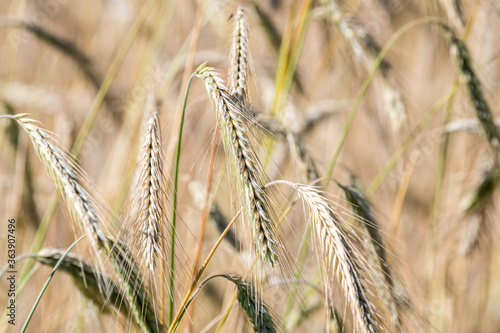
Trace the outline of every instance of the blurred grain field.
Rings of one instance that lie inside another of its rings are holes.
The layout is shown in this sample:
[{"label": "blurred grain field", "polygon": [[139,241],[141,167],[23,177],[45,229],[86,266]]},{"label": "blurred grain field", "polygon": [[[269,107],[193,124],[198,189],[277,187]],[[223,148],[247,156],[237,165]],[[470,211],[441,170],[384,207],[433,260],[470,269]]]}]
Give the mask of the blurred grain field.
[{"label": "blurred grain field", "polygon": [[[500,2],[489,0],[244,1],[74,0],[0,1],[0,115],[28,113],[68,151],[82,143],[78,158],[90,186],[111,218],[107,228],[129,242],[133,237],[125,222],[138,198],[133,195],[138,152],[151,109],[159,111],[164,162],[166,226],[171,222],[175,159],[180,117],[187,79],[202,62],[217,69],[224,80],[231,64],[231,39],[237,7],[243,5],[249,24],[248,50],[251,56],[244,118],[251,118],[254,147],[268,181],[283,179],[298,183],[328,184],[324,195],[345,212],[346,229],[362,229],[361,217],[349,213],[350,205],[338,183],[355,187],[370,200],[388,259],[382,264],[390,269],[394,281],[390,291],[399,311],[400,326],[387,322],[388,314],[382,310],[380,332],[500,332],[500,271],[497,185],[500,181],[497,128],[483,119],[487,109],[494,121],[499,114],[500,93]],[[275,318],[276,327],[289,332],[364,331],[353,320],[344,295],[334,294],[332,302],[341,319],[334,321],[322,291],[330,289],[321,278],[321,245],[312,240],[304,260],[298,257],[307,231],[308,211],[291,189],[280,186],[268,191],[276,222],[293,203],[279,231],[286,242],[286,258],[275,271],[265,265],[252,276],[248,244],[239,250],[224,240],[211,260],[202,277],[218,274],[250,275]],[[241,201],[216,120],[202,81],[193,79],[188,93],[179,169],[176,241],[174,303],[177,308],[190,286],[197,247],[201,249],[198,269],[220,236],[212,214],[199,243],[199,235],[207,177],[211,184],[209,204],[216,205],[227,222],[240,210]],[[12,119],[1,118],[0,127],[0,265],[7,263],[7,219],[16,219],[16,256],[47,248],[65,249],[83,233],[75,229],[64,202],[50,212],[57,191],[25,134]],[[26,332],[139,332],[132,314],[125,315],[112,307],[98,305],[81,293],[68,273],[57,271],[35,312]],[[237,289],[225,279],[213,279],[199,294],[177,331],[214,332]],[[8,324],[3,312],[9,300],[5,275],[0,282],[1,332],[19,332],[52,268],[39,263],[20,293],[20,281],[27,259],[18,261],[16,327]],[[246,332],[252,329],[242,310],[234,305],[221,332]],[[165,278],[155,270],[157,288],[150,292],[161,322],[169,326],[160,314],[169,290]],[[300,157],[292,151],[295,134],[316,166],[319,180],[308,177]],[[74,253],[95,264],[88,240],[82,240]],[[385,307],[374,286],[368,286],[371,302],[376,309]],[[291,292],[297,283],[293,273],[302,262],[298,296]],[[167,271],[170,253],[166,251],[158,266]],[[247,243],[250,236],[239,227],[236,237]],[[214,138],[216,142],[215,162],[210,162]]]}]

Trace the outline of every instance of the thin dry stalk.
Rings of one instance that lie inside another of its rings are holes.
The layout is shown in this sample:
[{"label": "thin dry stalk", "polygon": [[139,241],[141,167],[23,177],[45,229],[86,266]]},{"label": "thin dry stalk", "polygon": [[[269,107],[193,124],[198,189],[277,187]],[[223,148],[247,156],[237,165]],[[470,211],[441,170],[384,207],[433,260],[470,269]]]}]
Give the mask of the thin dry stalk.
[{"label": "thin dry stalk", "polygon": [[235,26],[232,38],[232,48],[229,68],[228,79],[229,92],[230,96],[235,98],[238,102],[243,103],[246,97],[247,83],[250,56],[248,46],[249,25],[245,13],[245,9],[241,6],[239,6],[234,17]]},{"label": "thin dry stalk", "polygon": [[342,222],[336,214],[325,198],[316,188],[311,186],[284,181],[278,181],[274,182],[286,184],[296,189],[299,195],[309,208],[317,242],[319,243],[324,260],[326,284],[328,287],[332,272],[337,275],[341,283],[356,324],[362,332],[379,332],[379,325],[377,321],[378,314],[371,303],[367,296],[366,288],[361,282],[367,278],[361,275],[358,260],[355,254],[355,249],[351,246],[346,234],[342,227]]},{"label": "thin dry stalk", "polygon": [[142,257],[142,261],[150,272],[154,275],[155,259],[163,256],[164,251],[163,246],[163,231],[165,227],[164,219],[165,215],[163,211],[165,204],[163,164],[163,158],[161,142],[161,137],[158,112],[153,112],[150,116],[140,152],[139,162],[140,166],[140,171],[135,195],[138,203],[137,218],[132,221]]},{"label": "thin dry stalk", "polygon": [[213,68],[207,67],[203,64],[196,70],[195,75],[202,79],[219,121],[226,152],[230,152],[233,157],[238,176],[244,188],[243,199],[250,215],[250,219],[252,226],[252,235],[254,239],[254,245],[263,262],[267,261],[273,267],[277,261],[278,243],[275,235],[276,231],[270,215],[270,209],[265,195],[260,186],[262,177],[259,168],[259,162],[250,142],[249,131],[244,121],[242,113],[237,104],[232,101],[222,80]]}]

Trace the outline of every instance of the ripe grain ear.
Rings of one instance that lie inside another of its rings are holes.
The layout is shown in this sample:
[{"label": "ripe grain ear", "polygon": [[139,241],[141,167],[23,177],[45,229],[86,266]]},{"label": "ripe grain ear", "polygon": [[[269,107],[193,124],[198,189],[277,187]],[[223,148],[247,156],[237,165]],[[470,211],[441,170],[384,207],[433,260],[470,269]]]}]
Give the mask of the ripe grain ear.
[{"label": "ripe grain ear", "polygon": [[239,6],[234,17],[235,24],[232,39],[232,44],[231,55],[229,64],[228,81],[229,94],[238,101],[243,104],[246,97],[249,63],[250,53],[249,55],[248,43],[249,25],[246,17],[245,10],[242,6]]},{"label": "ripe grain ear", "polygon": [[254,245],[263,262],[268,262],[272,267],[278,262],[278,242],[275,227],[271,218],[270,209],[265,194],[260,187],[262,183],[262,176],[259,170],[259,162],[252,146],[247,125],[243,120],[242,112],[238,104],[232,101],[223,81],[218,75],[215,69],[201,65],[194,74],[203,81],[219,122],[226,152],[231,155],[236,174],[240,181],[243,189],[241,196],[250,217]]}]

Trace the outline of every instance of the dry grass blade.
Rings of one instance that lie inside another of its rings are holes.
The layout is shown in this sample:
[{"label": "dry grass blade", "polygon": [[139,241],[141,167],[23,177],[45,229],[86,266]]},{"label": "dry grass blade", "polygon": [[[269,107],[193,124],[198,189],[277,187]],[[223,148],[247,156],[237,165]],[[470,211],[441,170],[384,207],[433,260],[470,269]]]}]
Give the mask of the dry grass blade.
[{"label": "dry grass blade", "polygon": [[316,238],[322,253],[321,258],[324,258],[326,285],[329,286],[331,274],[336,272],[337,275],[342,284],[342,288],[346,296],[351,312],[356,324],[362,332],[379,332],[379,325],[377,321],[378,314],[371,303],[367,296],[366,289],[362,282],[367,279],[360,274],[360,267],[354,249],[350,244],[342,227],[342,223],[326,199],[316,188],[311,186],[284,181],[278,181],[274,182],[286,184],[296,189],[299,195],[309,208]]},{"label": "dry grass blade", "polygon": [[278,243],[275,235],[276,231],[270,215],[270,209],[265,195],[260,186],[262,177],[259,171],[259,162],[250,142],[249,130],[244,122],[241,111],[235,103],[231,100],[222,80],[214,69],[203,65],[196,70],[195,75],[203,80],[207,92],[215,110],[219,121],[226,150],[231,153],[235,163],[236,171],[244,189],[243,199],[250,215],[250,220],[252,224],[252,235],[254,239],[254,245],[262,260],[267,262],[273,267],[277,261],[277,252]]},{"label": "dry grass blade", "polygon": [[164,219],[165,215],[163,211],[165,204],[163,165],[163,161],[159,117],[157,112],[153,112],[148,121],[146,133],[143,140],[139,158],[140,170],[137,187],[136,194],[138,205],[137,217],[132,222],[134,225],[133,229],[138,240],[139,247],[142,254],[142,260],[145,264],[147,269],[154,275],[155,262],[155,258],[159,256],[163,257],[164,250],[162,246],[163,242]]},{"label": "dry grass blade", "polygon": [[478,119],[483,129],[489,143],[495,152],[498,152],[500,143],[500,135],[495,124],[490,108],[483,94],[481,84],[474,70],[470,56],[470,54],[465,43],[460,39],[456,35],[448,26],[441,24],[441,26],[447,34],[454,52],[459,70],[465,79],[467,84],[467,89],[469,97],[472,103]]},{"label": "dry grass blade", "polygon": [[250,56],[248,48],[248,37],[249,31],[247,18],[246,17],[244,7],[239,6],[234,17],[235,25],[232,40],[232,49],[229,67],[228,79],[229,91],[230,95],[240,102],[243,103],[246,96],[248,72],[249,68],[249,58]]},{"label": "dry grass blade", "polygon": [[267,307],[262,300],[259,294],[253,285],[243,281],[238,277],[224,275],[224,277],[235,284],[237,288],[237,299],[240,305],[243,309],[252,325],[254,332],[261,333],[274,333],[278,332],[274,323],[274,321]]}]

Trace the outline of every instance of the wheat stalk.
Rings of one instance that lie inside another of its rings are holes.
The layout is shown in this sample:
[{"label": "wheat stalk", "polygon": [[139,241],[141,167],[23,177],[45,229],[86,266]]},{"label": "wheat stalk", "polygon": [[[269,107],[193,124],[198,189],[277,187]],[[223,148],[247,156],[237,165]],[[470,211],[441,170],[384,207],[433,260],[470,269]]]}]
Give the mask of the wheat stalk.
[{"label": "wheat stalk", "polygon": [[[103,275],[99,270],[75,255],[68,252],[59,266],[59,270],[62,270],[70,275],[78,288],[83,295],[94,302],[98,307],[107,312],[111,312],[110,304],[114,306],[125,316],[128,316],[129,310],[129,305],[127,301],[123,299],[124,295],[122,290],[109,278]],[[46,248],[41,250],[36,254],[35,259],[42,264],[53,267],[57,264],[64,252],[58,249]],[[105,296],[101,291],[100,287],[102,284],[106,286]]]},{"label": "wheat stalk", "polygon": [[249,62],[248,41],[249,25],[245,13],[245,9],[241,6],[239,6],[234,17],[235,25],[232,38],[232,48],[229,68],[228,79],[229,93],[231,97],[235,97],[239,102],[243,102],[246,96],[247,82]]},{"label": "wheat stalk", "polygon": [[[152,326],[148,321],[149,315],[144,313],[144,305],[146,301],[140,297],[146,294],[139,289],[137,293],[138,282],[142,283],[142,278],[139,273],[134,273],[135,264],[132,257],[128,255],[129,251],[124,252],[123,248],[109,237],[102,226],[104,219],[88,189],[85,185],[85,176],[67,154],[50,142],[53,138],[43,129],[35,125],[36,121],[27,118],[25,113],[13,116],[1,116],[14,119],[28,135],[38,156],[44,165],[59,193],[64,200],[71,215],[86,232],[95,251],[103,251],[109,258],[120,279],[120,281],[125,288],[125,295],[129,303],[136,322],[143,332],[156,332],[158,325]],[[119,260],[126,256],[127,260]],[[153,307],[145,307],[149,309]]]},{"label": "wheat stalk", "polygon": [[360,274],[360,268],[355,253],[348,240],[345,232],[342,228],[342,223],[324,196],[314,187],[282,180],[271,182],[270,184],[285,184],[295,189],[299,195],[309,208],[317,242],[319,243],[322,253],[322,258],[324,258],[325,270],[324,274],[328,284],[331,273],[335,273],[341,282],[353,315],[357,324],[363,332],[379,332],[379,325],[376,320],[378,314],[368,298],[362,280],[367,279]]},{"label": "wheat stalk", "polygon": [[379,296],[383,299],[386,306],[389,311],[391,317],[391,321],[398,330],[400,330],[401,322],[397,307],[397,302],[394,293],[394,289],[391,269],[389,267],[382,237],[379,231],[380,227],[372,212],[370,203],[365,196],[353,187],[337,183],[343,190],[347,200],[351,206],[354,213],[361,218],[360,220],[367,231],[369,236],[368,248],[369,250],[369,260],[373,262],[371,265],[374,270],[373,275],[377,277]]},{"label": "wheat stalk", "polygon": [[136,234],[139,239],[140,253],[142,253],[142,261],[145,262],[146,267],[153,275],[155,266],[155,257],[163,257],[164,250],[162,244],[164,225],[164,217],[163,208],[165,205],[165,197],[163,187],[163,160],[161,142],[161,137],[158,112],[153,112],[150,116],[140,152],[139,162],[140,164],[140,171],[138,179],[136,194],[137,200],[139,206],[137,215],[133,222],[135,225]]},{"label": "wheat stalk", "polygon": [[483,175],[483,178],[474,190],[465,201],[466,206],[465,210],[466,224],[463,226],[462,241],[460,245],[460,252],[469,255],[477,248],[480,243],[479,241],[481,236],[488,236],[487,229],[487,209],[492,206],[492,202],[494,194],[500,184],[500,167],[494,167]]},{"label": "wheat stalk", "polygon": [[239,303],[252,325],[254,332],[259,333],[276,333],[277,331],[272,317],[269,310],[262,300],[259,294],[253,285],[243,281],[238,277],[226,275],[222,275],[228,280],[234,283],[237,288],[237,299]]},{"label": "wheat stalk", "polygon": [[475,73],[467,46],[462,40],[458,38],[454,32],[447,26],[441,23],[440,25],[446,33],[449,39],[456,58],[458,69],[465,79],[467,84],[467,89],[470,100],[474,108],[477,117],[483,129],[487,139],[490,145],[495,152],[498,152],[500,148],[500,135],[495,124],[489,105],[484,97],[480,81]]},{"label": "wheat stalk", "polygon": [[67,154],[50,142],[52,138],[45,130],[35,125],[37,122],[26,117],[26,114],[20,114],[12,117],[28,135],[38,156],[52,179],[54,184],[66,203],[72,216],[88,234],[91,243],[95,249],[101,249],[108,245],[109,241],[104,230],[102,228],[102,223],[99,217],[98,209],[84,185],[74,162],[69,158]]},{"label": "wheat stalk", "polygon": [[157,333],[161,331],[162,324],[157,317],[155,309],[145,288],[144,281],[139,268],[135,261],[132,253],[129,249],[126,243],[119,239],[113,241],[113,245],[109,250],[109,256],[110,260],[118,274],[119,281],[125,290],[125,296],[128,303],[133,305],[131,310],[137,323],[143,332]]},{"label": "wheat stalk", "polygon": [[224,140],[226,152],[230,152],[234,160],[238,176],[244,188],[243,199],[250,215],[255,248],[260,254],[261,259],[274,266],[277,261],[277,251],[278,243],[275,237],[275,228],[270,215],[270,209],[265,195],[260,186],[261,182],[258,159],[252,147],[249,135],[249,130],[243,120],[241,112],[236,103],[231,100],[222,80],[213,68],[207,67],[203,64],[196,70],[195,75],[202,79],[219,121]]}]

